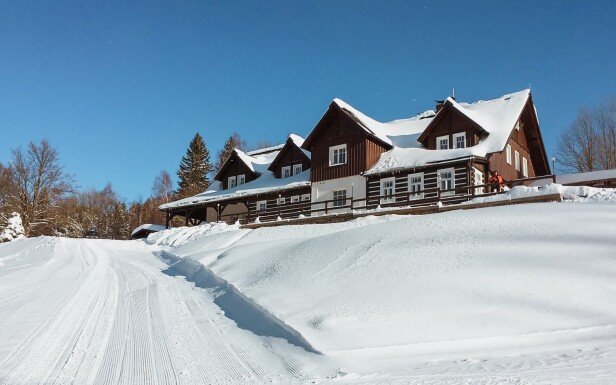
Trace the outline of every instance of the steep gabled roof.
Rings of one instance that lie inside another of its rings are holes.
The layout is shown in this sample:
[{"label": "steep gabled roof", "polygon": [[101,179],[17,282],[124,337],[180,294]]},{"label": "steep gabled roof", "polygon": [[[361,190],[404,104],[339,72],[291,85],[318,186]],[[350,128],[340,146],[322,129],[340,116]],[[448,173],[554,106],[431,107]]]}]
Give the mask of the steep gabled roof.
[{"label": "steep gabled roof", "polygon": [[230,156],[227,159],[214,178],[214,180],[219,180],[233,161],[237,160],[244,164],[251,172],[257,175],[265,171],[271,162],[278,154],[279,150],[271,150],[257,154],[252,156],[238,149],[234,149]]},{"label": "steep gabled roof", "polygon": [[304,142],[304,139],[297,135],[291,134],[282,148],[278,153],[278,154],[272,162],[268,168],[268,170],[273,171],[278,163],[282,158],[286,152],[290,151],[292,148],[296,148],[309,162],[311,158],[310,152],[302,148],[301,147]]}]

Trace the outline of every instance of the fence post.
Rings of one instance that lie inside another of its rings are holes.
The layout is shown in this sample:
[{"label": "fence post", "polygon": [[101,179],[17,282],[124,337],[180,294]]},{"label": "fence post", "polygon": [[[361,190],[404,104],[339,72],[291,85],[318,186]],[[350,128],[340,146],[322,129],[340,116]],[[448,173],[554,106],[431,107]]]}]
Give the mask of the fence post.
[{"label": "fence post", "polygon": [[328,213],[328,201],[325,201],[325,215],[329,214]]}]

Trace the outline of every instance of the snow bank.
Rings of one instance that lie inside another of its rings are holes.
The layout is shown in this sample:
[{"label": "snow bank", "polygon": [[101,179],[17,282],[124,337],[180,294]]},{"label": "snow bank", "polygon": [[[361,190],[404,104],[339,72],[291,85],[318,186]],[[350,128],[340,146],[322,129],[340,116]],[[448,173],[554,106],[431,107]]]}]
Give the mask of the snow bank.
[{"label": "snow bank", "polygon": [[397,216],[367,217],[340,224],[289,226],[232,231],[204,236],[173,250],[200,262],[257,304],[301,334],[316,350],[343,360],[354,357],[346,363],[358,371],[363,366],[393,365],[392,359],[428,351],[435,355],[441,346],[453,346],[453,350],[481,346],[481,341],[493,348],[536,343],[539,335],[556,345],[583,336],[569,331],[616,323],[616,308],[612,305],[616,294],[616,261],[613,256],[616,248],[616,205],[605,202],[615,202],[616,192],[612,189],[573,188],[549,184],[541,189],[517,187],[498,197],[505,199],[531,194],[560,192],[571,202],[598,202],[592,205],[544,203],[488,208],[419,216]]},{"label": "snow bank", "polygon": [[555,194],[560,194],[564,201],[579,202],[616,202],[616,189],[608,188],[598,188],[583,186],[564,186],[552,183],[547,185],[534,187],[520,186],[515,186],[501,194],[475,198],[470,201],[461,204],[467,204],[484,203],[509,200],[519,198]]},{"label": "snow bank", "polygon": [[206,236],[210,236],[216,234],[223,233],[239,229],[239,224],[235,225],[229,225],[225,223],[204,223],[200,225],[192,227],[181,227],[162,230],[156,233],[151,234],[147,237],[146,242],[151,245],[161,246],[178,247]]}]

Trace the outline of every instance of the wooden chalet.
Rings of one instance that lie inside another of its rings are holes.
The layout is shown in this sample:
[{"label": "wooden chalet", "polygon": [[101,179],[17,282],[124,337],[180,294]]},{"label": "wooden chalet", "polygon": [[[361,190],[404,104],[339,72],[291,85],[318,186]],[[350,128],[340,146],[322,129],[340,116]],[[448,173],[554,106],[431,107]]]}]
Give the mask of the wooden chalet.
[{"label": "wooden chalet", "polygon": [[535,178],[551,174],[530,90],[524,90],[491,100],[472,103],[460,103],[451,97],[437,104],[436,111],[430,110],[411,118],[384,123],[376,121],[339,99],[334,99],[305,141],[293,134],[283,145],[262,153],[245,153],[235,150],[214,178],[218,185],[203,194],[161,206],[169,218],[175,215],[185,215],[186,223],[212,220],[212,212],[216,220],[249,222],[311,216],[354,210],[367,210],[390,206],[418,206],[437,203],[457,203],[488,192],[486,181],[491,171],[498,171],[508,182],[525,184]]}]

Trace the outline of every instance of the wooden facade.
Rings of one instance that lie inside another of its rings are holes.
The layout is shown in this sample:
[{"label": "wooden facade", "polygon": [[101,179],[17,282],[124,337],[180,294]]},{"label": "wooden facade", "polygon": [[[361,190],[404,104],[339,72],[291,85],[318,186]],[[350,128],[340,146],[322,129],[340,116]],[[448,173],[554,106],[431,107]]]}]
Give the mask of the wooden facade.
[{"label": "wooden facade", "polygon": [[472,120],[449,104],[445,104],[442,110],[434,119],[418,139],[425,147],[431,150],[437,150],[437,138],[444,136],[448,136],[449,142],[449,149],[455,148],[453,134],[465,133],[466,140],[465,147],[470,147],[478,144],[482,137],[485,137],[487,134],[485,130]]},{"label": "wooden facade", "polygon": [[[366,132],[352,115],[333,102],[326,113],[305,141],[303,147],[311,152],[311,182],[316,182],[359,175],[369,169],[378,159],[382,153],[392,148]],[[330,147],[346,144],[346,163],[334,166],[330,166]]]},{"label": "wooden facade", "polygon": [[236,177],[239,175],[245,175],[245,183],[255,180],[258,176],[255,172],[250,169],[248,165],[239,157],[235,151],[234,151],[225,162],[219,171],[216,175],[214,179],[220,181],[223,186],[223,190],[229,189],[229,182],[228,184],[229,177]]},{"label": "wooden facade", "polygon": [[291,138],[288,138],[284,146],[271,164],[268,170],[274,172],[274,176],[279,179],[282,178],[282,167],[290,167],[293,172],[293,165],[301,164],[302,168],[302,172],[311,168],[311,160],[295,143]]}]

